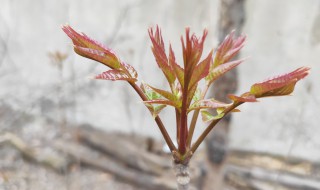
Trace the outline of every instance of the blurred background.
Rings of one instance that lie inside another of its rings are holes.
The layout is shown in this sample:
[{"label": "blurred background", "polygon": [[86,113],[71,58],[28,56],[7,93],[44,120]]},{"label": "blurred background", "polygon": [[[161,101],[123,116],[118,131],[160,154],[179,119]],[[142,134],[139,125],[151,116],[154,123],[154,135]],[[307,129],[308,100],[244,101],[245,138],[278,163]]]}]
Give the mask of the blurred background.
[{"label": "blurred background", "polygon": [[[241,112],[233,114],[220,123],[210,134],[192,162],[192,184],[197,189],[320,189],[320,128],[318,120],[320,109],[319,83],[320,77],[320,0],[186,0],[165,0],[161,1],[149,0],[58,0],[54,1],[34,0],[0,0],[0,189],[45,189],[71,189],[174,189],[174,180],[170,167],[171,161],[158,128],[139,98],[126,83],[94,80],[88,78],[107,70],[104,66],[75,54],[70,41],[60,28],[67,23],[113,49],[123,61],[134,66],[139,74],[139,79],[157,87],[164,87],[168,84],[158,69],[151,51],[151,45],[147,31],[148,27],[160,25],[166,46],[171,42],[178,62],[182,61],[181,56],[180,37],[187,26],[199,36],[206,27],[209,32],[205,46],[205,54],[218,45],[231,30],[247,35],[247,42],[240,55],[249,59],[216,83],[216,87],[210,91],[209,95],[223,101],[228,93],[240,94],[249,90],[250,86],[269,77],[291,71],[301,66],[312,67],[310,75],[298,84],[292,96],[262,99],[259,103],[248,103],[241,106]],[[171,136],[175,137],[174,111],[168,108],[160,114]],[[199,121],[195,133],[197,137],[205,128],[205,124]]]}]

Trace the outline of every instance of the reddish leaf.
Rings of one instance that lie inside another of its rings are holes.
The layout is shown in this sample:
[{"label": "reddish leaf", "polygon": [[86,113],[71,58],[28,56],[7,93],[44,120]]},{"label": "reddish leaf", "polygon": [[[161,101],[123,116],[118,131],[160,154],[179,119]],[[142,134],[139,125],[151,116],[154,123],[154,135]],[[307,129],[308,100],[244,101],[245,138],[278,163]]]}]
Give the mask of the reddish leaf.
[{"label": "reddish leaf", "polygon": [[168,81],[171,86],[175,80],[175,75],[173,71],[173,70],[168,63],[168,59],[166,55],[164,45],[162,36],[159,27],[157,26],[156,30],[154,33],[152,28],[149,29],[149,35],[153,45],[152,48],[153,53],[157,63],[159,67],[160,67]]},{"label": "reddish leaf", "polygon": [[62,27],[63,31],[72,39],[74,46],[76,54],[77,53],[82,56],[98,61],[113,69],[115,69],[119,67],[120,61],[112,50],[106,47],[100,43],[90,38],[84,34],[83,33],[79,33],[72,29],[69,25],[66,25]]},{"label": "reddish leaf", "polygon": [[204,43],[208,33],[209,32],[205,29],[203,32],[203,34],[201,38],[202,39],[198,39],[195,35],[192,35],[193,48],[195,52],[194,55],[193,55],[196,62],[200,62],[198,61],[200,60],[203,50]]},{"label": "reddish leaf", "polygon": [[198,63],[201,57],[203,49],[204,42],[206,38],[207,34],[207,30],[204,30],[203,35],[201,39],[198,39],[193,33],[190,38],[190,30],[188,27],[186,30],[186,38],[185,43],[183,37],[181,37],[181,41],[183,49],[184,67],[184,73],[185,77],[191,78],[192,73],[194,69]]},{"label": "reddish leaf", "polygon": [[310,68],[306,67],[302,67],[292,71],[292,72],[268,79],[262,82],[252,85],[251,90],[250,88],[250,93],[256,96],[257,98],[269,96],[279,96],[288,95],[292,93],[294,89],[296,82],[302,79],[308,75],[309,73]]},{"label": "reddish leaf", "polygon": [[258,98],[262,97],[275,96],[281,96],[288,95],[292,93],[295,87],[296,83],[296,81],[294,82],[288,83],[288,84],[280,88],[266,92],[259,96],[257,95]]},{"label": "reddish leaf", "polygon": [[176,77],[177,78],[179,82],[182,87],[184,86],[184,72],[183,68],[180,67],[176,62],[174,53],[170,44],[169,51],[169,64],[172,68]]},{"label": "reddish leaf", "polygon": [[[200,59],[202,54],[204,42],[208,33],[205,29],[202,37],[198,39],[193,33],[190,37],[190,30],[188,27],[186,30],[185,42],[182,36],[181,41],[182,45],[184,66],[183,83],[179,81],[181,83],[183,95],[182,96],[182,103],[186,105],[182,106],[182,112],[186,112],[192,100],[194,93],[197,88],[197,82],[204,77],[209,72],[207,72],[210,67],[210,61],[209,66],[207,61],[211,59],[210,53],[207,60],[206,58],[205,61],[198,65]],[[194,75],[193,77],[193,73],[195,73]]]},{"label": "reddish leaf", "polygon": [[136,70],[131,66],[127,64],[121,62],[120,60],[112,50],[104,46],[100,43],[90,38],[82,33],[78,33],[69,26],[67,25],[62,27],[63,31],[72,39],[74,45],[74,49],[76,53],[82,56],[99,62],[113,69],[109,71],[102,73],[95,78],[110,80],[126,80],[132,82],[136,81],[138,76]]},{"label": "reddish leaf", "polygon": [[88,48],[103,51],[108,51],[112,52],[112,50],[111,50],[100,43],[90,38],[86,35],[84,33],[80,33],[76,32],[73,28],[68,25],[66,25],[62,27],[62,29],[72,40],[74,45],[86,48]]},{"label": "reddish leaf", "polygon": [[96,76],[95,79],[111,80],[114,81],[119,80],[123,80],[131,82],[135,82],[136,80],[136,78],[133,78],[122,71],[116,70],[108,70],[110,71],[103,72],[103,73]]},{"label": "reddish leaf", "polygon": [[247,36],[242,35],[237,38],[234,38],[234,34],[235,32],[233,31],[228,35],[220,45],[217,50],[214,61],[213,65],[213,69],[214,68],[222,64],[224,64],[231,60],[240,50],[244,45],[244,44],[246,37]]},{"label": "reddish leaf", "polygon": [[78,54],[82,56],[99,62],[102,63],[107,66],[114,69],[118,69],[120,66],[120,62],[118,59],[114,59],[114,58],[109,56],[103,51],[93,49],[85,48],[78,46],[74,46],[74,51]]},{"label": "reddish leaf", "polygon": [[211,51],[205,59],[196,66],[192,74],[192,76],[189,85],[189,89],[192,89],[193,86],[197,84],[200,80],[208,75],[211,62],[212,62],[212,55],[213,51]]},{"label": "reddish leaf", "polygon": [[137,79],[138,75],[136,70],[130,65],[122,62],[121,65],[121,69],[122,67],[123,71],[127,73],[127,75],[131,77],[132,78],[133,78]]},{"label": "reddish leaf", "polygon": [[211,71],[209,73],[207,77],[206,76],[206,81],[208,85],[210,84],[223,75],[237,66],[243,62],[245,60],[241,59],[243,60],[237,60],[226,63],[218,66]]},{"label": "reddish leaf", "polygon": [[177,64],[175,58],[174,52],[173,52],[171,44],[169,46],[169,65],[173,66],[171,65],[176,64]]}]

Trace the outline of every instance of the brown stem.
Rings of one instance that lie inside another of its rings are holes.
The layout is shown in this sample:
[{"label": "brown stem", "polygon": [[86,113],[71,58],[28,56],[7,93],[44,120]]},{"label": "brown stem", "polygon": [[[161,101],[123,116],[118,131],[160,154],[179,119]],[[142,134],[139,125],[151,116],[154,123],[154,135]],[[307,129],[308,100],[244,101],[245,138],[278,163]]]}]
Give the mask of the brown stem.
[{"label": "brown stem", "polygon": [[178,109],[175,109],[176,117],[176,136],[178,147],[180,143],[179,141],[180,137],[180,129],[179,131],[180,124],[180,120],[181,118],[180,113]]},{"label": "brown stem", "polygon": [[200,110],[195,110],[193,114],[192,120],[191,121],[188,135],[187,142],[187,147],[190,148],[192,140],[193,135],[195,128],[197,120],[197,119],[199,115]]},{"label": "brown stem", "polygon": [[[171,152],[176,151],[177,151],[177,149],[173,143],[168,133],[161,120],[159,116],[156,116],[155,118],[155,122],[156,122],[160,130],[162,135],[164,138],[166,142],[166,143],[171,151]],[[147,101],[147,98],[140,88],[134,83],[133,82],[129,82],[129,83],[139,95],[143,101]]]},{"label": "brown stem", "polygon": [[199,137],[197,140],[192,146],[190,150],[191,153],[194,153],[205,138],[218,122],[223,118],[231,111],[235,108],[243,103],[244,102],[236,102],[223,111],[224,115],[222,118],[218,119],[215,120],[210,123],[205,130]]},{"label": "brown stem", "polygon": [[[187,150],[187,146],[188,130],[188,125],[187,123],[188,119],[187,114],[188,114],[187,110],[189,106],[188,99],[189,82],[190,82],[192,72],[190,72],[190,70],[193,71],[189,68],[188,70],[187,65],[188,65],[192,64],[190,62],[189,56],[187,56],[184,61],[185,61],[184,78],[184,85],[182,95],[182,104],[181,108],[180,117],[179,136],[180,134],[179,143],[178,149],[180,154],[183,155],[185,154]],[[187,50],[190,50],[191,47],[187,48]],[[187,52],[187,55],[190,55],[189,52]],[[191,45],[187,43],[187,47],[189,45]]]},{"label": "brown stem", "polygon": [[179,153],[182,155],[184,155],[186,151],[186,141],[188,132],[187,125],[187,116],[186,112],[185,112],[181,114],[181,124],[179,128],[180,132],[179,131],[180,136],[179,141]]}]

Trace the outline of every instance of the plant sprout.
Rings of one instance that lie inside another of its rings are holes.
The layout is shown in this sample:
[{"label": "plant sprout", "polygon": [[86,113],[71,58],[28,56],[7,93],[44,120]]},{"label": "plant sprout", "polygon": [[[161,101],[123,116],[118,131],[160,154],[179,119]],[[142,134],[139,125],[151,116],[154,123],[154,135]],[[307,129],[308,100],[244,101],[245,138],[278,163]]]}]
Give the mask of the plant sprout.
[{"label": "plant sprout", "polygon": [[[231,103],[226,103],[212,98],[206,99],[206,93],[213,82],[226,73],[242,63],[244,59],[233,60],[244,45],[247,36],[241,35],[237,38],[232,31],[215,50],[211,50],[207,55],[202,58],[203,48],[207,33],[205,29],[202,36],[198,37],[194,34],[190,34],[190,29],[186,28],[185,38],[181,37],[183,60],[182,64],[177,63],[174,52],[170,44],[169,51],[166,53],[164,41],[159,27],[149,29],[149,34],[152,44],[151,48],[157,64],[163,73],[169,85],[169,89],[161,89],[142,82],[139,85],[137,71],[130,65],[120,60],[120,59],[113,50],[90,38],[83,33],[78,33],[67,24],[61,28],[71,39],[74,45],[74,51],[78,54],[82,56],[99,62],[110,68],[110,69],[96,76],[95,79],[109,80],[114,81],[126,81],[138,94],[153,117],[161,133],[173,156],[173,167],[176,173],[178,189],[188,189],[190,180],[188,168],[189,162],[196,150],[216,124],[230,112],[238,112],[237,106],[247,102],[256,102],[260,98],[274,96],[284,96],[292,93],[297,82],[308,75],[310,68],[306,67],[301,67],[289,73],[283,74],[252,85],[249,91],[244,93],[240,96],[232,94],[227,95]],[[166,107],[171,107],[175,110],[176,118],[176,137],[177,147],[173,142],[158,114]],[[199,114],[202,116],[202,120],[208,124],[202,133],[197,139],[192,139]],[[188,117],[191,112],[193,114],[190,125],[188,122]],[[204,81],[204,87],[199,85],[199,81]]]}]

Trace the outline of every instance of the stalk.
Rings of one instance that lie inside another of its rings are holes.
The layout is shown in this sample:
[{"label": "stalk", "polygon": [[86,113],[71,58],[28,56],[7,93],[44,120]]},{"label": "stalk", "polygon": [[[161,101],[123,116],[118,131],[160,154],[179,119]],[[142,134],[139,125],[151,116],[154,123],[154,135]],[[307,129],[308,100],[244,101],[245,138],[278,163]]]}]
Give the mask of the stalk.
[{"label": "stalk", "polygon": [[178,109],[175,109],[176,119],[176,136],[178,147],[180,143],[179,141],[180,139],[180,129],[179,131],[180,123],[180,118],[181,120],[180,116],[181,117]]},{"label": "stalk", "polygon": [[192,140],[192,139],[194,132],[197,121],[198,115],[199,117],[199,112],[200,112],[199,110],[195,110],[193,113],[193,116],[190,124],[189,131],[187,139],[187,147],[190,148]]},{"label": "stalk", "polygon": [[179,138],[179,152],[182,156],[183,155],[186,153],[187,146],[186,142],[187,142],[188,131],[187,118],[187,110],[188,104],[187,106],[188,98],[188,90],[189,82],[186,71],[185,69],[184,86],[182,96],[182,104],[180,116],[181,120],[180,118]]},{"label": "stalk", "polygon": [[183,100],[182,101],[182,105],[180,119],[179,136],[179,153],[182,155],[184,155],[186,151],[186,142],[188,133],[187,124],[187,104],[186,106],[187,98],[187,94],[184,94]]},{"label": "stalk", "polygon": [[189,165],[187,164],[178,163],[174,161],[173,162],[173,168],[176,176],[177,184],[177,189],[180,190],[188,190],[189,188],[190,180],[189,169]]}]

